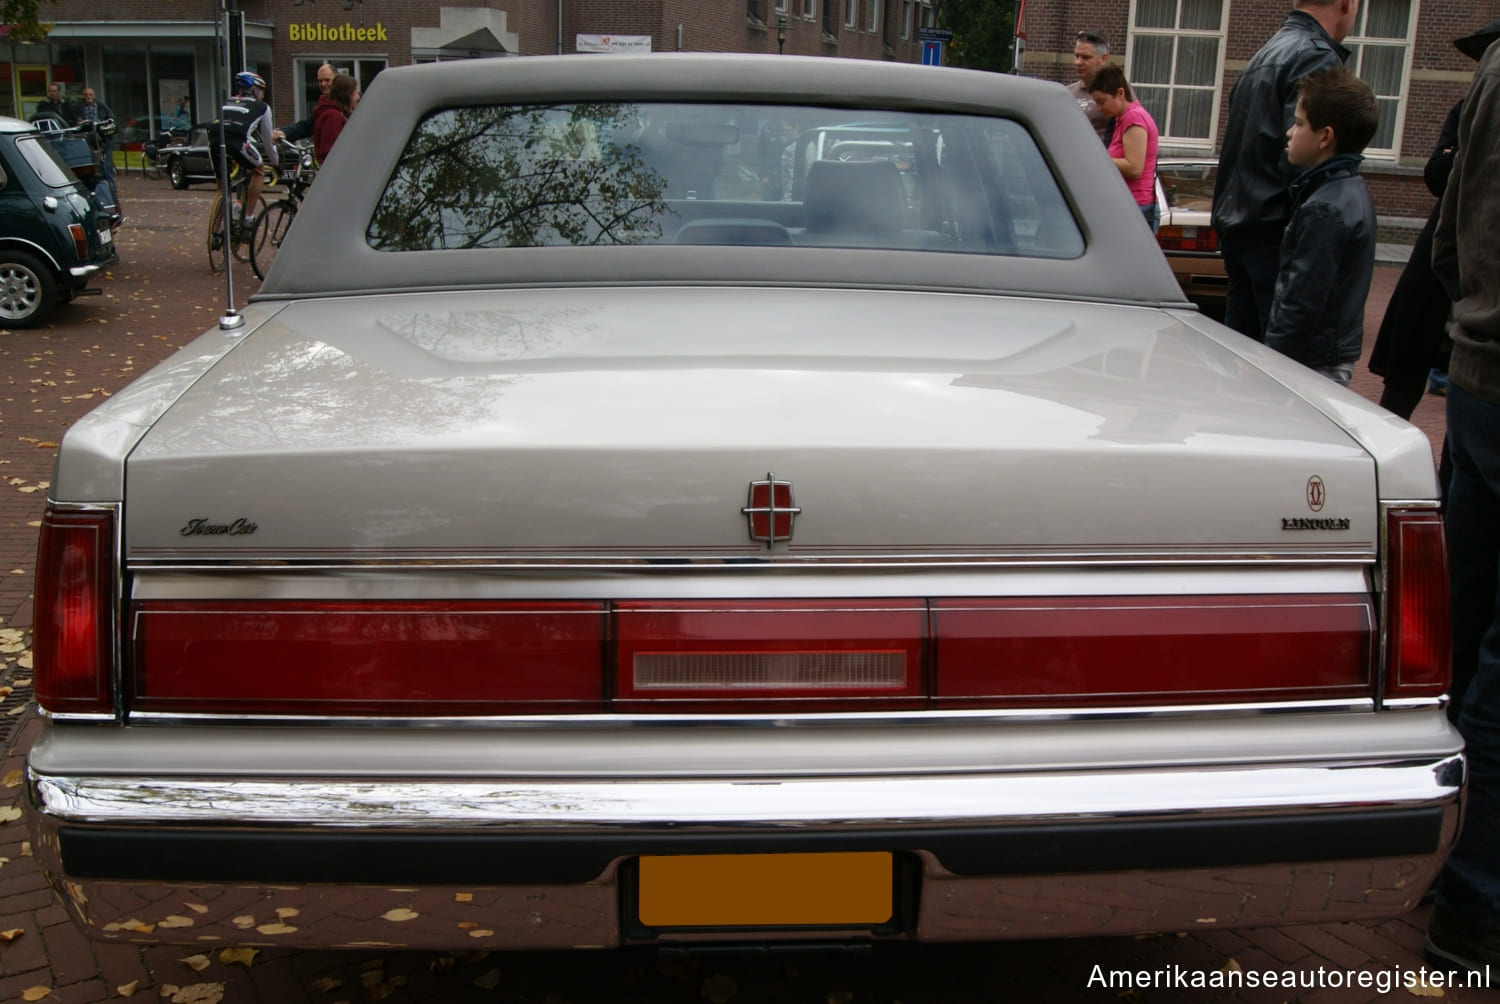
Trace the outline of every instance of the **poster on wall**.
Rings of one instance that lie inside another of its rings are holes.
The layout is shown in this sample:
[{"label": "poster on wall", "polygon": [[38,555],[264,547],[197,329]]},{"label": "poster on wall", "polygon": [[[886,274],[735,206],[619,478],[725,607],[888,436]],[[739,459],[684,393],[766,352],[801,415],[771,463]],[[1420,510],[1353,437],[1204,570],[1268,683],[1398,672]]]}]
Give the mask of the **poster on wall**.
[{"label": "poster on wall", "polygon": [[647,53],[651,52],[652,35],[623,35],[577,34],[575,40],[576,51],[580,53]]},{"label": "poster on wall", "polygon": [[186,131],[191,124],[190,88],[187,79],[164,79],[158,78],[158,128],[163,131]]}]

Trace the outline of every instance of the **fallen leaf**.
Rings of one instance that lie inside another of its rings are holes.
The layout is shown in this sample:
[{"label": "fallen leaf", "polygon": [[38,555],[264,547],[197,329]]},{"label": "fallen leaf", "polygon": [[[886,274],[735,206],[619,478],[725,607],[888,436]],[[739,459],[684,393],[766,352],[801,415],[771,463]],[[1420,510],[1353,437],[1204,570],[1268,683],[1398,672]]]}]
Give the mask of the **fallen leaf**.
[{"label": "fallen leaf", "polygon": [[312,985],[314,989],[327,993],[342,986],[344,982],[340,979],[326,976],[313,981]]},{"label": "fallen leaf", "polygon": [[164,984],[159,991],[159,995],[164,998],[169,997],[174,994],[180,989],[177,985],[171,984]]},{"label": "fallen leaf", "polygon": [[1232,957],[1228,957],[1219,972],[1225,973],[1242,972],[1242,966]]},{"label": "fallen leaf", "polygon": [[203,904],[192,902],[184,902],[184,906],[196,913],[200,914],[204,914],[209,911],[209,907]]},{"label": "fallen leaf", "polygon": [[1444,998],[1445,994],[1443,988],[1427,982],[1428,975],[1424,970],[1419,981],[1407,987],[1409,994],[1415,997],[1430,998]]},{"label": "fallen leaf", "polygon": [[103,929],[107,931],[122,930],[146,934],[150,933],[155,929],[155,925],[145,923],[136,918],[130,918],[125,921],[106,924]]},{"label": "fallen leaf", "polygon": [[170,999],[171,1004],[216,1004],[223,999],[224,991],[224,985],[220,983],[199,983],[181,987]]},{"label": "fallen leaf", "polygon": [[275,909],[277,916],[282,919],[287,919],[298,916],[301,912],[297,908],[291,907],[283,907]]},{"label": "fallen leaf", "polygon": [[37,448],[55,448],[59,445],[57,442],[47,441],[42,441],[35,444]]},{"label": "fallen leaf", "polygon": [[1216,918],[1212,917],[1201,917],[1195,919],[1195,923],[1204,924],[1217,923]]},{"label": "fallen leaf", "polygon": [[255,926],[256,922],[252,915],[243,915],[232,918],[231,923],[238,928],[244,930]]},{"label": "fallen leaf", "polygon": [[388,921],[395,922],[404,922],[419,918],[420,914],[409,909],[403,907],[390,910],[383,914],[382,918]]},{"label": "fallen leaf", "polygon": [[292,933],[298,930],[297,927],[276,922],[257,926],[255,929],[260,933],[264,935],[279,935]]},{"label": "fallen leaf", "polygon": [[452,969],[456,963],[455,957],[451,955],[442,955],[432,959],[429,963],[429,970],[433,972],[445,972]]},{"label": "fallen leaf", "polygon": [[253,958],[258,954],[259,950],[254,948],[227,948],[220,951],[218,957],[220,962],[226,965],[239,963],[247,967],[251,966]]},{"label": "fallen leaf", "polygon": [[24,933],[23,929],[16,928],[0,931],[0,940],[8,943],[13,941]]},{"label": "fallen leaf", "polygon": [[174,929],[194,926],[194,921],[190,918],[178,915],[170,915],[159,922],[158,926],[164,929]]},{"label": "fallen leaf", "polygon": [[14,806],[0,807],[0,823],[3,823],[19,819],[22,815],[22,810]]},{"label": "fallen leaf", "polygon": [[361,983],[366,987],[371,987],[379,984],[384,981],[384,973],[382,968],[377,968],[368,970],[361,975]]},{"label": "fallen leaf", "polygon": [[464,892],[454,893],[454,898],[455,902],[473,902],[473,894]]},{"label": "fallen leaf", "polygon": [[39,1001],[52,994],[52,990],[49,986],[38,985],[25,989],[22,993],[22,1000],[29,1002]]},{"label": "fallen leaf", "polygon": [[24,841],[21,845],[21,856],[26,857],[32,856],[32,851],[30,841]]},{"label": "fallen leaf", "polygon": [[[737,993],[737,986],[731,978],[724,974],[714,974],[705,980],[700,989],[700,996],[707,999],[713,1004],[727,1004]],[[830,1004],[834,1003],[830,997]]]},{"label": "fallen leaf", "polygon": [[469,921],[457,923],[457,927],[462,930],[474,930],[480,926],[477,922]]},{"label": "fallen leaf", "polygon": [[473,930],[469,931],[469,937],[479,939],[493,936],[495,932],[490,929],[477,928]]},{"label": "fallen leaf", "polygon": [[494,989],[499,985],[501,978],[501,974],[499,969],[490,969],[473,981],[473,985],[487,990]]},{"label": "fallen leaf", "polygon": [[211,962],[210,958],[206,955],[200,954],[190,956],[177,960],[195,971],[201,971],[209,966]]},{"label": "fallen leaf", "polygon": [[116,986],[115,990],[118,995],[122,997],[132,997],[138,988],[139,981],[137,980],[126,984]]},{"label": "fallen leaf", "polygon": [[[33,652],[28,651],[21,654],[17,661],[17,667],[24,669],[32,669],[34,660]],[[16,681],[17,685],[22,685],[20,681]]]}]

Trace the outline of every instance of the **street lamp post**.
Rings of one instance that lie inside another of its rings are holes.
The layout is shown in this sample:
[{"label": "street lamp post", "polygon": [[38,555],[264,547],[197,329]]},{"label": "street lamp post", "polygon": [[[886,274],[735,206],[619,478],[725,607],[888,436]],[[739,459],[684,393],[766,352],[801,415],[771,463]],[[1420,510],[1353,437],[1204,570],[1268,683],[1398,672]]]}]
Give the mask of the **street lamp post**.
[{"label": "street lamp post", "polygon": [[778,54],[784,54],[784,45],[786,37],[787,19],[785,16],[779,16],[777,20],[777,32]]}]

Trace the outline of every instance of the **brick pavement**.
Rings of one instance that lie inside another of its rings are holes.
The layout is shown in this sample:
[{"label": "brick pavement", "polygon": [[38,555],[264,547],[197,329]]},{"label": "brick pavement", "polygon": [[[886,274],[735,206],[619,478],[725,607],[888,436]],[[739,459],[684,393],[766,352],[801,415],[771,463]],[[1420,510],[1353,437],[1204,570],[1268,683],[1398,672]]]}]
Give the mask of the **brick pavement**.
[{"label": "brick pavement", "polygon": [[[828,953],[770,957],[660,956],[651,951],[511,954],[260,950],[249,965],[221,960],[219,945],[187,947],[94,944],[83,939],[54,900],[30,857],[22,822],[0,822],[0,1003],[48,989],[44,1001],[74,1004],[120,998],[241,1002],[502,1001],[569,1004],[697,1001],[944,1004],[987,1001],[1276,1002],[1362,1004],[1386,998],[1373,988],[1154,989],[1130,993],[1088,984],[1095,965],[1103,971],[1182,968],[1211,974],[1226,969],[1293,971],[1305,979],[1347,969],[1389,975],[1393,967],[1419,968],[1426,907],[1388,922],[1180,932],[1144,938],[1081,939],[958,946],[887,945],[872,954]],[[120,238],[123,261],[103,283],[107,295],[78,301],[56,314],[53,327],[33,332],[0,332],[0,631],[28,627],[36,529],[61,431],[87,409],[212,324],[224,307],[222,283],[208,275],[200,235],[211,193],[202,186],[184,193],[134,175],[121,183],[129,221]],[[24,698],[30,659],[0,636],[0,679],[20,690],[0,704],[0,738],[11,729],[0,765],[0,806],[18,805],[24,753],[40,727]],[[1380,268],[1367,312],[1367,326],[1373,333],[1399,270]],[[1413,418],[1438,445],[1443,431],[1442,400],[1428,398]],[[1500,992],[1448,989],[1444,1001],[1500,1001]],[[1361,368],[1353,387],[1372,399],[1379,396],[1379,380]],[[240,301],[256,280],[243,269]],[[1328,889],[1308,888],[1308,896],[1328,895]],[[1413,996],[1398,988],[1390,999]]]}]

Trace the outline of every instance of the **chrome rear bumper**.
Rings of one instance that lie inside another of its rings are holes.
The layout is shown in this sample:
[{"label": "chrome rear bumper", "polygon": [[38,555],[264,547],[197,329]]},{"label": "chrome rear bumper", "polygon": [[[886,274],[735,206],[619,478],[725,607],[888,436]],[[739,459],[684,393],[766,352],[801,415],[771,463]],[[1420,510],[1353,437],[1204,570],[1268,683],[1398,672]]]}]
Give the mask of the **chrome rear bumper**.
[{"label": "chrome rear bumper", "polygon": [[[30,775],[36,856],[89,934],[106,940],[441,948],[604,947],[642,936],[627,910],[631,863],[640,854],[802,852],[887,849],[912,862],[916,881],[903,936],[935,941],[1097,935],[1386,917],[1413,907],[1440,867],[1457,833],[1464,766],[1458,754],[1385,762],[906,776],[655,779],[640,781],[174,778]],[[646,932],[665,940],[857,937],[870,931],[727,932]]]}]

